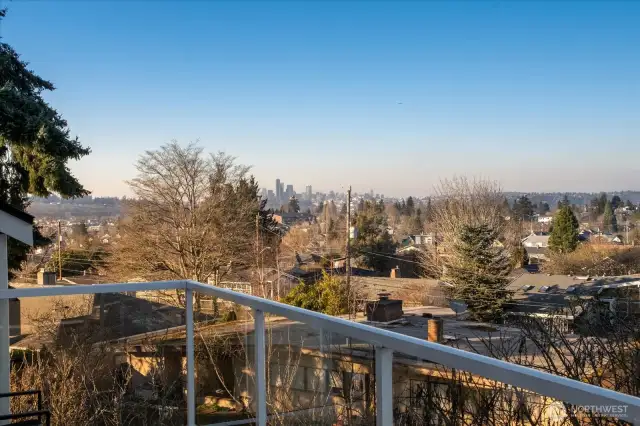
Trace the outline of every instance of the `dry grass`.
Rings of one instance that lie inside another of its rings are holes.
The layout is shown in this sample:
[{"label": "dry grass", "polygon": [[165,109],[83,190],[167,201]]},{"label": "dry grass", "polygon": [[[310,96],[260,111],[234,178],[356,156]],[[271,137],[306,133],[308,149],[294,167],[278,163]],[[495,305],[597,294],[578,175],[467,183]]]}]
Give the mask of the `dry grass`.
[{"label": "dry grass", "polygon": [[586,243],[579,245],[575,252],[564,254],[551,254],[551,259],[543,267],[543,271],[550,274],[567,275],[582,275],[603,276],[622,275],[638,273],[640,270],[640,254],[638,249],[627,246],[622,246]]}]

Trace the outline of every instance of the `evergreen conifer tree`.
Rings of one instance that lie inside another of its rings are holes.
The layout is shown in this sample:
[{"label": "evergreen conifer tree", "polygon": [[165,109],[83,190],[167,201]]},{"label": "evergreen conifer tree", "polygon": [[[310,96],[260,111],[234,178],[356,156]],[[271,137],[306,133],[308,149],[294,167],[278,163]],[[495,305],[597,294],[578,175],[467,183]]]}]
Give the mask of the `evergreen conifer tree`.
[{"label": "evergreen conifer tree", "polygon": [[[89,148],[83,147],[77,138],[70,138],[67,123],[57,111],[51,107],[43,97],[44,92],[54,91],[54,85],[27,69],[28,65],[10,45],[0,42],[0,201],[24,211],[28,206],[28,194],[43,197],[56,193],[64,198],[81,197],[90,194],[69,171],[68,160],[77,160],[90,153]],[[9,238],[9,269],[18,268],[28,252],[27,246]],[[35,230],[35,239],[36,245],[48,242]],[[5,16],[6,10],[0,10],[0,27]]]},{"label": "evergreen conifer tree", "polygon": [[603,227],[606,232],[610,233],[614,233],[618,231],[617,222],[613,207],[611,202],[607,202],[605,206],[603,220]]},{"label": "evergreen conifer tree", "polygon": [[292,196],[289,201],[288,207],[288,211],[291,213],[296,213],[300,212],[300,206],[298,201],[296,197],[294,196]]},{"label": "evergreen conifer tree", "polygon": [[503,306],[510,298],[510,293],[506,288],[509,282],[508,277],[511,270],[511,262],[503,247],[499,247],[494,244],[498,236],[497,232],[484,225],[465,225],[460,231],[447,265],[444,280],[451,285],[449,292],[449,297],[458,300],[462,300],[467,304],[469,311],[475,319],[482,321],[499,321],[502,315]]},{"label": "evergreen conifer tree", "polygon": [[558,253],[568,253],[573,251],[576,249],[578,242],[578,231],[579,223],[570,206],[566,205],[563,205],[554,217],[553,226],[549,240],[549,249]]}]

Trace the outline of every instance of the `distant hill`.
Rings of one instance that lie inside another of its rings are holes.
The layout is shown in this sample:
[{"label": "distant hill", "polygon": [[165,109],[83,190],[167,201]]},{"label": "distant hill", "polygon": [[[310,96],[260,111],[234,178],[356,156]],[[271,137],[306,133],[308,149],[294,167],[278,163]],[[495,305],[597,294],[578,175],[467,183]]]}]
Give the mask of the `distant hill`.
[{"label": "distant hill", "polygon": [[[542,202],[548,203],[551,208],[555,208],[558,202],[566,195],[568,198],[571,204],[582,205],[588,205],[591,200],[599,195],[599,192],[590,193],[584,192],[568,192],[564,193],[558,192],[544,192],[540,193],[532,192],[505,192],[507,199],[511,202],[521,196],[526,195],[534,204],[538,204]],[[640,203],[640,191],[611,191],[613,192],[606,192],[609,199],[615,195],[617,195],[625,202],[628,200],[635,204]]]},{"label": "distant hill", "polygon": [[37,217],[52,217],[56,218],[75,217],[81,218],[92,217],[115,217],[121,215],[121,200],[116,197],[86,197],[75,199],[65,200],[55,196],[51,196],[46,198],[36,197],[32,197],[28,211]]}]

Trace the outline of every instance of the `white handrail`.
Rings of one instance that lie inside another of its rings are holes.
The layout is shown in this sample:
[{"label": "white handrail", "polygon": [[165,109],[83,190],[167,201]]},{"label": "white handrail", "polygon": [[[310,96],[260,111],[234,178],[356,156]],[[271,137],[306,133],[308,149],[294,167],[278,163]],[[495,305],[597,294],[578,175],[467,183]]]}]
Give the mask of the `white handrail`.
[{"label": "white handrail", "polygon": [[415,357],[473,373],[486,378],[528,390],[576,405],[585,406],[626,406],[625,421],[640,422],[640,398],[508,362],[393,332],[303,309],[255,296],[192,281],[165,281],[160,282],[62,286],[49,286],[4,290],[0,290],[0,300],[21,297],[55,296],[153,290],[188,289],[235,302],[263,312],[275,314],[304,323],[315,329],[322,329]]},{"label": "white handrail", "polygon": [[378,346],[441,364],[448,367],[470,372],[489,379],[519,387],[580,406],[627,406],[627,413],[635,421],[640,421],[640,398],[527,367],[459,349],[340,318],[327,315],[266,299],[208,286],[195,282],[188,282],[195,291],[206,293],[263,311],[279,315],[307,324],[312,327],[333,332]]}]

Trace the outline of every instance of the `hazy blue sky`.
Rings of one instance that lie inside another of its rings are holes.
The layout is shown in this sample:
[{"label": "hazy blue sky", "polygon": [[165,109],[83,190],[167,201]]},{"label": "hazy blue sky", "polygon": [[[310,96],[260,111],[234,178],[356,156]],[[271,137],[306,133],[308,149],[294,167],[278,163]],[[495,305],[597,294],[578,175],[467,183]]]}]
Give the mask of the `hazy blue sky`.
[{"label": "hazy blue sky", "polygon": [[167,2],[2,1],[10,11],[0,30],[4,40],[14,46],[40,75],[53,81],[59,90],[46,98],[68,119],[73,132],[94,152],[71,168],[96,195],[122,195],[128,190],[123,180],[133,177],[135,157],[174,138],[184,143],[198,139],[210,151],[224,150],[252,166],[262,185],[272,189],[277,176],[300,191],[310,182],[317,189],[339,189],[351,183],[357,191],[373,188],[388,195],[428,194],[439,178],[460,174],[496,178],[509,190],[591,190],[640,189],[640,2],[526,2],[521,1],[452,3],[433,1],[394,2],[364,1],[349,3],[336,1],[267,3],[204,1]]}]

